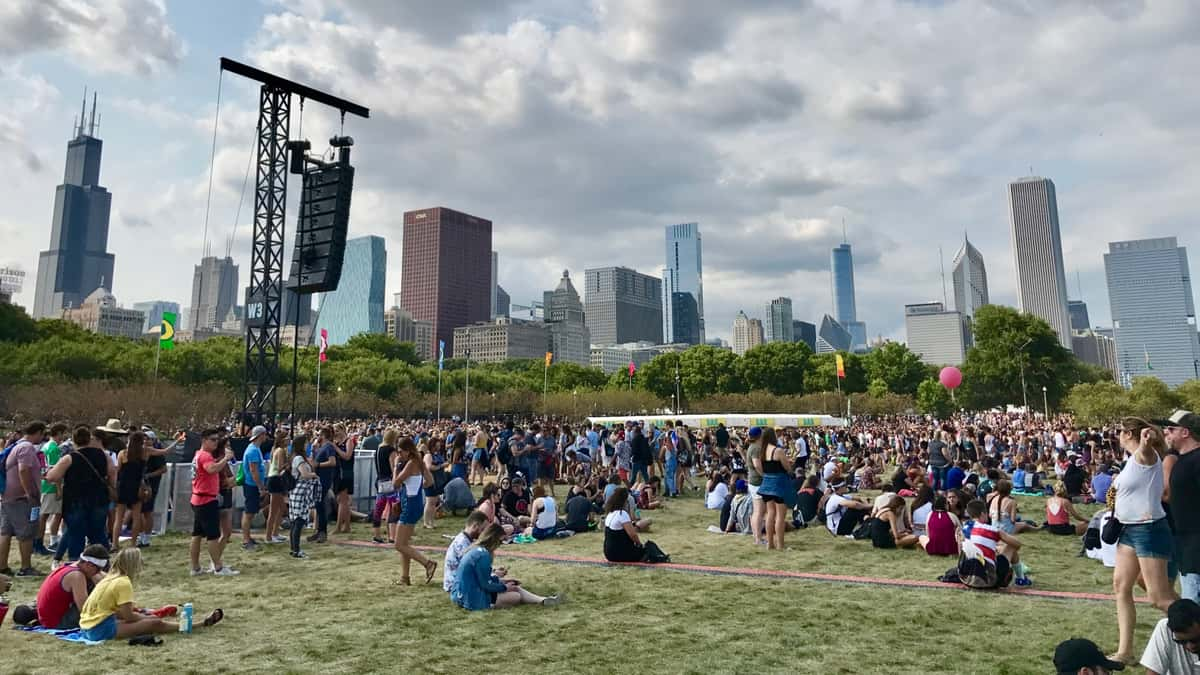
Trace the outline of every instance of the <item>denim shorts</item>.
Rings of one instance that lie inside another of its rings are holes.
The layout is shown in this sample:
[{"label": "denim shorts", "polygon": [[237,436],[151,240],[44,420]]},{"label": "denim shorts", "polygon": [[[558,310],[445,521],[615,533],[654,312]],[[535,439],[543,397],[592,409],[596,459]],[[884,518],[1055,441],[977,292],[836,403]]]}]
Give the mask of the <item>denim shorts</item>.
[{"label": "denim shorts", "polygon": [[1125,524],[1117,544],[1128,546],[1134,549],[1138,558],[1154,558],[1171,560],[1174,554],[1173,539],[1166,519],[1162,518],[1148,523]]},{"label": "denim shorts", "polygon": [[82,629],[82,637],[87,640],[95,642],[101,642],[111,640],[115,638],[117,634],[118,625],[116,615],[109,616],[98,624],[89,629]]},{"label": "denim shorts", "polygon": [[401,510],[399,522],[406,525],[416,525],[422,518],[424,510],[424,491],[420,489],[416,495],[404,495],[400,501],[401,505]]}]

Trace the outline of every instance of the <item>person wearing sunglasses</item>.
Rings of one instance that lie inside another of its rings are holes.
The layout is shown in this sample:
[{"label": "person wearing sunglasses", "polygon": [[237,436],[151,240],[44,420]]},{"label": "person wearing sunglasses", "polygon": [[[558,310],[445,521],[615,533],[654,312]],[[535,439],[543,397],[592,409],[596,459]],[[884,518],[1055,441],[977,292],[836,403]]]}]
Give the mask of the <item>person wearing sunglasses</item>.
[{"label": "person wearing sunglasses", "polygon": [[1195,601],[1186,598],[1175,601],[1168,607],[1166,618],[1159,620],[1143,653],[1140,663],[1149,675],[1183,675],[1200,674],[1200,660],[1197,655],[1200,650],[1200,606]]},{"label": "person wearing sunglasses", "polygon": [[1175,548],[1181,583],[1181,596],[1196,601],[1200,601],[1200,452],[1195,451],[1200,448],[1200,415],[1186,410],[1177,410],[1163,424],[1164,437],[1169,447],[1179,455],[1167,478],[1175,526]]}]

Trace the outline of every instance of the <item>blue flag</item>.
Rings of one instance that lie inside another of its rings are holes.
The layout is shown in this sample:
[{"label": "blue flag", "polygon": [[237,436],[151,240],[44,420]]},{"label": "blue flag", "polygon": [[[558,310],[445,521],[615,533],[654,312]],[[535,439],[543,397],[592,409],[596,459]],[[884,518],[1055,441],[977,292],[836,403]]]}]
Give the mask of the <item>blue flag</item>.
[{"label": "blue flag", "polygon": [[438,368],[440,372],[443,368],[445,343],[444,340],[439,340],[438,343],[439,354],[438,359]]}]

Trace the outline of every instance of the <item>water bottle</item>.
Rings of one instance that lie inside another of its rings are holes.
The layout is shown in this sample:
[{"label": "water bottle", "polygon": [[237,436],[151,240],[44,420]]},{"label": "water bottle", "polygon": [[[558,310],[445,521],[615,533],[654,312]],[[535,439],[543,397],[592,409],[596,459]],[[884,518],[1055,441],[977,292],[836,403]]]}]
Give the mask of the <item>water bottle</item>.
[{"label": "water bottle", "polygon": [[182,607],[181,618],[179,625],[179,632],[184,633],[192,633],[194,609],[193,604],[189,602]]},{"label": "water bottle", "polygon": [[35,523],[39,520],[40,516],[40,506],[33,506],[30,511],[30,518],[29,522]]}]

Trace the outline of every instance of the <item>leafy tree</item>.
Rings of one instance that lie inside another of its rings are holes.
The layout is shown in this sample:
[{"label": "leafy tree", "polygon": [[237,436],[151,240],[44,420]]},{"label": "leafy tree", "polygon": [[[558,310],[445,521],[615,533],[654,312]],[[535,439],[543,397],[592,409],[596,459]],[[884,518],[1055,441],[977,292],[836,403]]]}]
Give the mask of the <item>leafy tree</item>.
[{"label": "leafy tree", "polygon": [[1104,382],[1086,383],[1075,385],[1070,391],[1064,402],[1065,406],[1074,413],[1079,423],[1087,425],[1094,425],[1106,423],[1123,416],[1130,414],[1131,408],[1128,392],[1112,380]]},{"label": "leafy tree", "polygon": [[1200,412],[1200,379],[1193,379],[1185,382],[1176,388],[1175,393],[1180,399],[1182,407],[1189,410]]},{"label": "leafy tree", "polygon": [[[813,392],[836,391],[838,387],[836,372],[836,362],[835,355],[831,353],[825,354],[814,354],[810,357],[805,376],[806,390]],[[858,355],[842,352],[845,368],[846,377],[840,383],[842,394],[867,392],[867,377],[863,363],[863,358]]]},{"label": "leafy tree", "polygon": [[954,404],[947,389],[937,381],[931,379],[922,381],[917,388],[916,400],[917,408],[921,413],[933,415],[939,418],[944,418],[950,415],[954,409]]},{"label": "leafy tree", "polygon": [[713,393],[737,393],[746,391],[747,387],[739,372],[739,357],[730,350],[718,348],[710,345],[696,345],[679,354],[682,383],[682,394],[685,401],[701,397]]},{"label": "leafy tree", "polygon": [[868,394],[873,398],[881,398],[890,393],[886,382],[881,379],[873,379],[868,386]]},{"label": "leafy tree", "polygon": [[22,307],[7,303],[0,303],[0,342],[28,343],[37,337],[37,325],[26,313]]},{"label": "leafy tree", "polygon": [[[1011,308],[997,305],[987,305],[978,310],[974,318],[975,344],[969,351],[963,369],[965,387],[973,407],[985,408],[1022,403],[1026,394],[1035,402],[1044,385],[1047,389],[1047,397],[1052,408],[1056,407],[1073,385],[1082,380],[1077,358],[1061,346],[1056,334],[1043,319]],[[1022,365],[1026,391],[1022,392]],[[1036,407],[1032,401],[1029,407]]]},{"label": "leafy tree", "polygon": [[1151,377],[1139,377],[1134,379],[1128,395],[1130,410],[1133,415],[1148,418],[1164,418],[1181,405],[1181,397],[1169,389],[1166,384],[1157,378]]},{"label": "leafy tree", "polygon": [[777,395],[799,394],[804,392],[804,375],[813,351],[803,342],[771,342],[750,349],[743,355],[738,363],[741,379],[750,390],[765,390]]},{"label": "leafy tree", "polygon": [[888,341],[862,358],[867,378],[872,381],[881,380],[890,392],[901,394],[915,394],[919,383],[928,376],[928,367],[920,360],[919,356],[902,343]]},{"label": "leafy tree", "polygon": [[386,334],[372,333],[361,333],[351,337],[344,346],[345,350],[351,352],[360,352],[390,360],[398,360],[410,365],[416,365],[421,364],[416,352],[415,345],[411,342],[398,342]]}]

